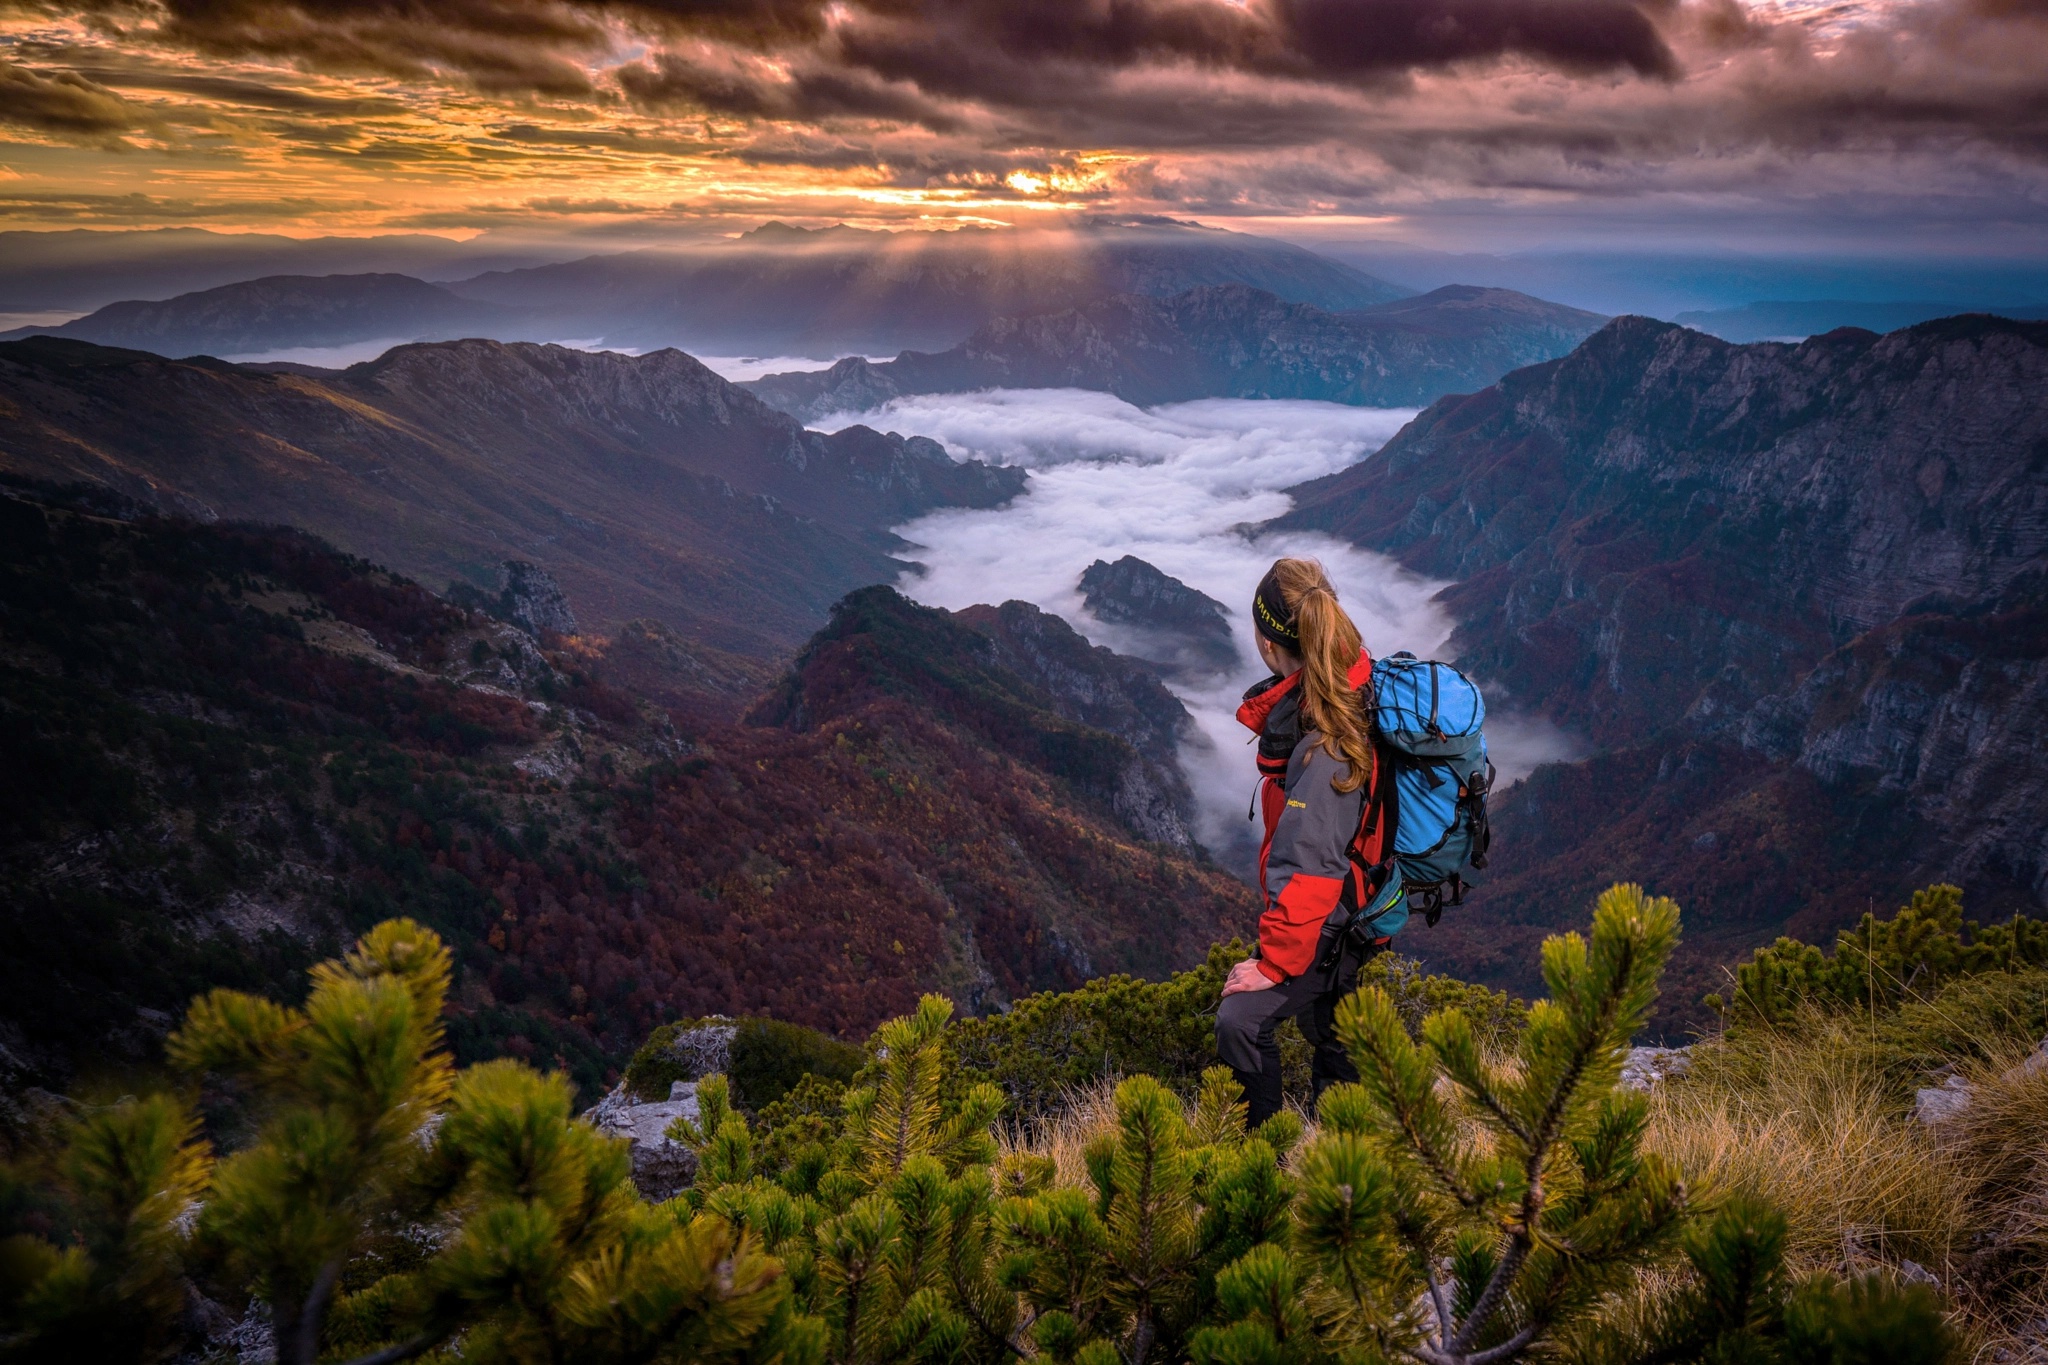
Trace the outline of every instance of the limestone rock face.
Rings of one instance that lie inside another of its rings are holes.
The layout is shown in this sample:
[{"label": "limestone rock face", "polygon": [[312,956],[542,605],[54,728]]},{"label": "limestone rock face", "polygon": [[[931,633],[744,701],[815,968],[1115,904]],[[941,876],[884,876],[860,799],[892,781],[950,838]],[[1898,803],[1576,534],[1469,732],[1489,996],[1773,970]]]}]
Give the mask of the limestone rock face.
[{"label": "limestone rock face", "polygon": [[1874,904],[1881,911],[1930,881],[1960,884],[1981,920],[2048,905],[2048,541],[2048,325],[1971,314],[1880,335],[1846,328],[1796,344],[1737,345],[1646,318],[1618,318],[1565,358],[1514,372],[1483,393],[1439,401],[1365,462],[1295,490],[1298,507],[1277,525],[1339,534],[1444,579],[1460,666],[1591,742],[1596,753],[1574,766],[1543,768],[1495,802],[1493,876],[1470,914],[1432,939],[1433,959],[1526,990],[1537,942],[1612,880],[1642,881],[1680,900],[1695,928],[1675,958],[1665,1000],[1683,1003],[1719,986],[1711,964],[1786,932],[1820,943]]},{"label": "limestone rock face", "polygon": [[695,1081],[676,1081],[668,1100],[634,1105],[621,1084],[582,1116],[603,1133],[629,1140],[633,1180],[643,1197],[652,1202],[662,1202],[679,1194],[694,1177],[697,1163],[694,1152],[666,1136],[668,1126],[678,1118],[697,1120],[700,1113]]}]

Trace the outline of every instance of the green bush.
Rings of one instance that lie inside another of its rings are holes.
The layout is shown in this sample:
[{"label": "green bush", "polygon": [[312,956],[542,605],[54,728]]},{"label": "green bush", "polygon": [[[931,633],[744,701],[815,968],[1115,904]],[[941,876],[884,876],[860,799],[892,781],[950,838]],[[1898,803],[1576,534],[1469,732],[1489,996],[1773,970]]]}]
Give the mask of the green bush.
[{"label": "green bush", "polygon": [[644,1103],[668,1098],[674,1081],[697,1081],[710,1072],[677,1043],[700,1031],[730,1028],[732,1032],[723,1049],[728,1062],[723,1069],[738,1104],[756,1115],[781,1099],[808,1075],[842,1085],[853,1077],[865,1060],[861,1047],[841,1042],[817,1030],[769,1018],[709,1018],[673,1022],[656,1029],[630,1060],[622,1078],[627,1094]]},{"label": "green bush", "polygon": [[739,1021],[732,1043],[730,1079],[738,1102],[749,1112],[759,1113],[781,1100],[807,1077],[842,1085],[853,1079],[865,1060],[862,1047],[838,1041],[819,1031],[772,1019],[750,1018]]},{"label": "green bush", "polygon": [[[223,990],[197,1001],[169,1049],[179,1063],[250,1087],[263,1121],[252,1143],[215,1165],[179,1104],[133,1100],[81,1123],[65,1162],[80,1238],[68,1247],[31,1234],[0,1243],[0,1358],[133,1359],[191,1349],[178,1322],[183,1280],[267,1304],[284,1365],[393,1363],[437,1351],[488,1361],[698,1362],[715,1365],[1334,1365],[1495,1365],[1512,1360],[1866,1362],[1939,1360],[1947,1347],[1933,1297],[1883,1280],[1788,1279],[1780,1218],[1748,1206],[1699,1222],[1682,1171],[1644,1146],[1647,1100],[1617,1086],[1625,1043],[1646,1016],[1677,933],[1677,907],[1622,886],[1599,898],[1590,937],[1559,935],[1542,948],[1550,998],[1521,1012],[1480,991],[1412,1021],[1394,992],[1370,983],[1343,1002],[1337,1028],[1363,1079],[1327,1092],[1312,1141],[1291,1111],[1250,1132],[1230,1072],[1206,1067],[1188,1095],[1142,1073],[1122,1079],[1103,1122],[1064,1152],[998,1145],[1002,1086],[958,1074],[957,1059],[994,1036],[1012,1047],[1072,1027],[1085,1041],[1187,1065],[1204,977],[1139,992],[1129,982],[1041,1001],[1007,1038],[934,996],[877,1031],[846,1085],[807,1069],[751,1123],[723,1074],[699,1079],[699,1118],[670,1126],[697,1156],[697,1180],[681,1198],[650,1208],[631,1191],[625,1146],[571,1120],[569,1082],[501,1060],[456,1070],[440,1044],[448,956],[435,936],[403,920],[378,927],[344,959],[319,966],[302,1010]],[[1178,1035],[1112,1039],[1112,1001],[1143,1005]],[[767,1051],[786,1076],[821,1054],[785,1034]],[[1019,1054],[1010,1075],[1043,1086],[1062,1054]],[[1610,1310],[1626,1289],[1654,1294],[1633,1321]],[[410,1233],[419,1245],[405,1258],[382,1253]]]},{"label": "green bush", "polygon": [[[1046,992],[1023,998],[1008,1013],[956,1023],[948,1032],[949,1072],[960,1086],[989,1081],[1004,1091],[1007,1114],[1026,1122],[1045,1116],[1091,1085],[1141,1074],[1155,1078],[1183,1097],[1194,1095],[1206,1070],[1215,1064],[1214,1018],[1225,975],[1251,951],[1240,940],[1213,946],[1203,964],[1157,983],[1122,975],[1098,978],[1071,992]],[[1389,994],[1411,1032],[1435,1009],[1456,1008],[1471,1016],[1485,1049],[1509,1047],[1526,1018],[1526,1005],[1500,992],[1424,972],[1418,962],[1388,952],[1368,962],[1359,983],[1377,986]],[[1291,1020],[1279,1033],[1287,1094],[1305,1101],[1309,1093],[1309,1047]]]},{"label": "green bush", "polygon": [[1888,920],[1867,913],[1855,927],[1839,932],[1833,953],[1786,937],[1758,951],[1738,968],[1732,994],[1705,997],[1729,1027],[1788,1025],[1804,1007],[1829,1012],[1860,1010],[1885,1013],[1911,1001],[1930,999],[1947,983],[1961,977],[1997,972],[2011,974],[2048,966],[2048,922],[2016,915],[2007,922],[1986,925],[1964,920],[1961,889],[1945,884],[1924,888]]},{"label": "green bush", "polygon": [[[1145,1004],[1172,1025],[1174,994],[1120,983],[1041,1000],[1009,1036],[982,1020],[956,1024],[939,996],[882,1030],[837,1115],[788,1106],[773,1129],[748,1124],[717,1077],[701,1084],[702,1118],[670,1129],[701,1161],[687,1204],[757,1235],[788,1266],[796,1302],[820,1325],[834,1365],[914,1365],[1038,1358],[1052,1365],[1332,1365],[1400,1360],[1466,1365],[1578,1353],[1616,1362],[1699,1360],[1872,1361],[1869,1324],[1917,1334],[1911,1359],[1938,1359],[1946,1344],[1930,1296],[1877,1282],[1786,1281],[1780,1237],[1752,1235],[1768,1214],[1724,1216],[1680,1239],[1692,1214],[1682,1173],[1643,1148],[1647,1101],[1617,1087],[1623,1045],[1646,1015],[1677,930],[1676,906],[1621,886],[1601,897],[1590,942],[1572,934],[1545,943],[1544,969],[1553,997],[1520,1014],[1485,994],[1475,997],[1513,1055],[1482,1044],[1482,1022],[1454,1004],[1410,1024],[1392,993],[1371,984],[1345,1001],[1338,1027],[1364,1079],[1325,1095],[1319,1135],[1300,1152],[1301,1120],[1285,1113],[1253,1134],[1228,1071],[1208,1067],[1190,1102],[1146,1074],[1117,1086],[1113,1114],[1083,1146],[1079,1183],[1061,1183],[1055,1157],[1025,1148],[1001,1154],[986,1134],[1004,1099],[998,1084],[948,1077],[949,1063],[994,1039],[1010,1047],[1047,1034],[1079,1042],[1004,1073],[1000,1046],[982,1066],[1041,1088],[1085,1048],[1174,1051],[1175,1037],[1116,1040],[1103,1034],[1108,1001]],[[1617,1322],[1605,1307],[1652,1266],[1668,1289],[1640,1323]]]}]

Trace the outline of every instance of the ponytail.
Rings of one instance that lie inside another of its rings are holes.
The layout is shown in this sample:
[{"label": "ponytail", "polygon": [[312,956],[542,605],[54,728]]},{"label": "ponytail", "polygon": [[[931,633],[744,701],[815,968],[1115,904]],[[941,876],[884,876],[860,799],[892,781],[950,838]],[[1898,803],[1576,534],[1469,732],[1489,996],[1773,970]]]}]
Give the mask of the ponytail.
[{"label": "ponytail", "polygon": [[1286,557],[1275,563],[1267,579],[1277,588],[1298,641],[1289,649],[1303,660],[1300,708],[1306,727],[1321,734],[1320,747],[1334,759],[1349,763],[1349,775],[1332,781],[1333,789],[1346,793],[1358,790],[1372,776],[1373,760],[1365,701],[1349,679],[1362,651],[1362,635],[1342,607],[1319,561]]}]

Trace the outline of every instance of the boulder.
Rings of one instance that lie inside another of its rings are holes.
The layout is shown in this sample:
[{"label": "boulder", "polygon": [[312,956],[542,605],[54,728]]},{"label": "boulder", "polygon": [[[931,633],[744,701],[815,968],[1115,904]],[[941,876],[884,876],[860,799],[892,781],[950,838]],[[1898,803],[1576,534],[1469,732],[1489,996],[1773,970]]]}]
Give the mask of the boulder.
[{"label": "boulder", "polygon": [[1937,1087],[1920,1088],[1916,1091],[1915,1118],[1924,1125],[1934,1126],[1948,1122],[1962,1115],[1968,1108],[1973,1097],[1971,1085],[1959,1075],[1950,1075]]},{"label": "boulder", "polygon": [[1623,1063],[1619,1084],[1622,1088],[1647,1092],[1667,1077],[1685,1074],[1691,1067],[1689,1048],[1635,1047],[1629,1049]]}]

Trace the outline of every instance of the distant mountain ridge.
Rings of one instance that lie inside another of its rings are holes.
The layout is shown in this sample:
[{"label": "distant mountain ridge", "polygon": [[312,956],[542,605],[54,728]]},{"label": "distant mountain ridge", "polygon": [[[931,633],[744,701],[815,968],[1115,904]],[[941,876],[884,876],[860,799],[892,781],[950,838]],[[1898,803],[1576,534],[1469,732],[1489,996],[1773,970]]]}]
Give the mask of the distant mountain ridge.
[{"label": "distant mountain ridge", "polygon": [[529,266],[581,253],[541,248],[504,248],[419,233],[301,239],[262,233],[220,233],[195,227],[128,230],[0,231],[0,312],[87,311],[130,298],[158,300],[264,277],[396,273],[431,281],[472,276],[480,272]]},{"label": "distant mountain ridge", "polygon": [[631,356],[476,340],[405,346],[335,375],[269,373],[210,360],[178,361],[59,338],[0,344],[0,471],[47,482],[101,484],[168,513],[300,525],[351,551],[439,585],[462,579],[493,591],[502,560],[529,560],[552,573],[589,626],[649,616],[715,648],[771,658],[802,642],[843,592],[902,572],[887,528],[937,506],[994,506],[1024,487],[1023,472],[953,461],[936,442],[853,428],[828,436],[805,429],[677,351]]},{"label": "distant mountain ridge", "polygon": [[1508,291],[1459,286],[1338,314],[1242,285],[1215,285],[1157,300],[1124,293],[1065,311],[996,319],[957,347],[935,355],[912,351],[880,364],[851,356],[822,371],[770,375],[743,385],[773,405],[812,421],[833,412],[870,410],[896,396],[1002,387],[1071,387],[1104,391],[1141,405],[1209,397],[1314,399],[1370,406],[1419,406],[1445,394],[1482,388],[1512,368],[1561,355],[1604,323],[1604,318]]},{"label": "distant mountain ridge", "polygon": [[446,339],[466,335],[491,335],[512,340],[525,331],[515,310],[463,299],[442,288],[399,274],[274,276],[227,285],[159,302],[115,302],[63,325],[46,328],[25,327],[0,334],[0,342],[38,335],[58,336],[178,357],[201,354],[229,357],[286,349],[333,347],[374,340]]},{"label": "distant mountain ridge", "polygon": [[1584,763],[1545,767],[1498,803],[1493,872],[1473,909],[1417,943],[1435,958],[1523,985],[1531,945],[1598,886],[1624,876],[1680,898],[1692,918],[1674,980],[1680,1017],[1726,957],[1784,931],[1812,940],[1930,880],[1963,884],[1979,918],[2048,904],[2048,785],[2040,760],[2048,703],[2048,325],[1972,314],[1880,335],[1844,329],[1802,343],[1738,346],[1648,318],[1618,318],[1567,358],[1515,372],[1484,393],[1440,401],[1359,466],[1300,488],[1282,526],[1333,532],[1444,579],[1458,658],[1514,698],[1590,736],[1604,751]]},{"label": "distant mountain ridge", "polygon": [[234,356],[385,340],[562,340],[631,351],[679,347],[699,354],[830,355],[952,345],[1000,315],[1062,309],[1118,292],[1160,298],[1203,285],[1245,284],[1287,299],[1341,310],[1396,300],[1407,292],[1289,243],[1164,220],[1086,222],[1062,231],[969,229],[891,233],[840,228],[808,230],[773,222],[726,243],[601,255],[434,284],[396,274],[276,275],[224,284],[158,301],[122,300],[64,325],[17,328],[0,339],[52,334],[176,355]]},{"label": "distant mountain ridge", "polygon": [[1058,231],[965,228],[938,232],[868,232],[842,227],[810,231],[772,222],[720,247],[671,252],[650,250],[480,276],[448,286],[461,297],[529,311],[557,328],[556,336],[601,337],[605,345],[631,347],[675,345],[710,354],[828,355],[888,353],[906,348],[951,346],[997,317],[1067,308],[1116,292],[1164,298],[1201,285],[1239,283],[1326,308],[1354,308],[1401,298],[1407,291],[1289,243],[1163,219],[1089,220]]},{"label": "distant mountain ridge", "polygon": [[1763,301],[1736,308],[1682,312],[1674,317],[1675,322],[1736,343],[1809,337],[1847,326],[1884,333],[1940,318],[1980,311],[2024,321],[2048,319],[2048,306],[2019,306],[1996,309],[1973,308],[1951,303],[1903,300],[1878,302],[1834,300]]}]

